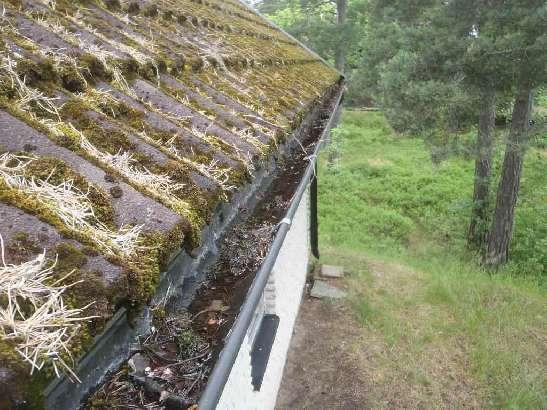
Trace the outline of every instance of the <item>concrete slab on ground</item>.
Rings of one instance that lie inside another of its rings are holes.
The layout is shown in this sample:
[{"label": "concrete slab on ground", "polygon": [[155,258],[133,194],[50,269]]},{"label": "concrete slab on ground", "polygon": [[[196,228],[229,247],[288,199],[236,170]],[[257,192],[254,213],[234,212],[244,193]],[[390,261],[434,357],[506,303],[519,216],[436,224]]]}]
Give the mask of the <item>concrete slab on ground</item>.
[{"label": "concrete slab on ground", "polygon": [[331,278],[340,278],[344,277],[344,268],[340,266],[326,265],[322,265],[321,268],[320,275],[324,277]]},{"label": "concrete slab on ground", "polygon": [[325,281],[319,280],[315,280],[312,288],[310,294],[311,297],[318,298],[329,298],[338,299],[346,297],[346,292],[336,287],[331,285]]}]

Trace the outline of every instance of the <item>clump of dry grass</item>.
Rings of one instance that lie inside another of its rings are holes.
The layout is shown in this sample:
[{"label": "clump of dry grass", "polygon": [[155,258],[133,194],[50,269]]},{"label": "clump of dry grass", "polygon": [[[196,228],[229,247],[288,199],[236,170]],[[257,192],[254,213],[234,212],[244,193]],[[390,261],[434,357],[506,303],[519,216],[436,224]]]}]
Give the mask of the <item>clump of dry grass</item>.
[{"label": "clump of dry grass", "polygon": [[122,174],[129,180],[151,192],[161,198],[171,206],[181,212],[187,213],[190,207],[188,203],[178,198],[178,193],[185,188],[184,184],[174,182],[169,175],[150,172],[146,167],[140,165],[130,152],[124,152],[120,151],[115,154],[104,152],[95,147],[83,133],[77,129],[72,124],[68,124],[72,135],[76,136],[81,147],[91,156]]},{"label": "clump of dry grass", "polygon": [[230,170],[226,168],[220,167],[218,161],[213,159],[209,164],[206,164],[192,161],[181,154],[175,145],[176,136],[175,136],[165,143],[165,147],[169,153],[179,160],[191,166],[203,175],[216,183],[221,188],[223,192],[230,192],[235,190],[235,186],[229,184],[230,176]]},{"label": "clump of dry grass", "polygon": [[16,107],[21,110],[29,113],[33,105],[56,118],[60,119],[58,110],[54,102],[56,98],[47,97],[43,92],[31,87],[26,84],[25,78],[21,79],[16,71],[17,67],[17,63],[9,54],[0,56],[0,72],[4,77],[4,81],[17,93],[16,103]]},{"label": "clump of dry grass", "polygon": [[34,259],[18,265],[6,263],[3,237],[0,235],[1,264],[0,269],[0,298],[3,302],[0,306],[0,338],[14,343],[16,351],[31,365],[31,374],[42,369],[46,365],[51,365],[59,378],[61,374],[65,374],[75,381],[80,381],[70,365],[73,360],[70,350],[70,342],[80,328],[82,323],[91,319],[82,315],[89,305],[82,308],[70,308],[64,304],[63,293],[78,282],[68,285],[60,285],[70,274],[52,284],[50,278],[57,262],[48,264],[45,251]]},{"label": "clump of dry grass", "polygon": [[247,142],[253,146],[259,151],[261,155],[264,155],[268,147],[267,145],[261,142],[258,138],[254,136],[254,131],[251,127],[244,130],[237,129],[235,126],[231,130],[235,135],[239,136],[242,140]]},{"label": "clump of dry grass", "polygon": [[94,216],[93,209],[85,194],[81,192],[74,186],[72,181],[64,181],[58,185],[51,184],[47,181],[37,180],[25,177],[24,172],[28,164],[33,160],[32,157],[11,154],[11,153],[0,154],[0,176],[8,186],[15,188],[27,193],[35,195],[43,201],[48,203],[55,202],[58,207],[58,216],[62,219],[64,223],[73,228],[82,225],[87,224],[88,219]]},{"label": "clump of dry grass", "polygon": [[[236,189],[237,188],[229,183],[231,176],[231,170],[227,168],[221,167],[218,161],[213,159],[207,164],[194,161],[183,155],[177,147],[176,142],[178,135],[173,135],[173,137],[164,142],[151,138],[144,130],[137,134],[146,142],[160,149],[164,152],[177,160],[182,162],[191,167],[198,172],[218,185],[225,194]],[[198,132],[194,127],[193,131],[194,135]]]},{"label": "clump of dry grass", "polygon": [[8,187],[15,189],[32,196],[48,207],[69,227],[75,231],[87,234],[104,250],[109,254],[127,256],[131,255],[139,246],[139,237],[143,226],[127,227],[122,227],[114,231],[96,219],[92,203],[88,198],[88,194],[78,189],[71,180],[64,181],[57,185],[50,183],[48,179],[43,180],[25,176],[25,169],[34,157],[13,154],[8,152],[0,155],[0,179],[4,181]]}]

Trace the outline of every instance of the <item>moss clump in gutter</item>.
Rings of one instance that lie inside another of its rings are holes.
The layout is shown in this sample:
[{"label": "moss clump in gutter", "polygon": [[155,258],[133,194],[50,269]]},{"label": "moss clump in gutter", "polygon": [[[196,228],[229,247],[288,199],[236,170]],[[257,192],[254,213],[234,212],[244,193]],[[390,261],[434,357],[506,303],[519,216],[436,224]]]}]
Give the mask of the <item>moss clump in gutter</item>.
[{"label": "moss clump in gutter", "polygon": [[179,351],[179,357],[185,358],[192,357],[203,343],[204,342],[203,338],[199,335],[191,328],[186,328],[176,335],[175,340],[177,347]]}]

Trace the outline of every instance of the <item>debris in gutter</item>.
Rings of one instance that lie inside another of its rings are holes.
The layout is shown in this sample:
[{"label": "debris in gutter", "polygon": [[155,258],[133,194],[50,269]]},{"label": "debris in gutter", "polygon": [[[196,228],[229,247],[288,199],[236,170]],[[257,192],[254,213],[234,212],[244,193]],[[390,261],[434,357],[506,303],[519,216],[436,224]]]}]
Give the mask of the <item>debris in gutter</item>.
[{"label": "debris in gutter", "polygon": [[[221,259],[216,269],[219,270],[226,270],[230,272],[235,276],[241,276],[248,272],[256,271],[260,266],[268,251],[274,231],[274,224],[265,222],[248,231],[246,226],[239,226],[233,230],[233,234],[226,237],[221,246],[225,249],[230,249],[226,252],[226,257]],[[253,243],[253,247],[248,245]]]},{"label": "debris in gutter", "polygon": [[144,355],[140,353],[137,353],[131,357],[128,362],[128,366],[129,366],[133,375],[144,375],[150,368],[150,360]]},{"label": "debris in gutter", "polygon": [[194,402],[193,398],[204,382],[205,376],[206,364],[210,356],[210,345],[191,328],[192,316],[186,312],[169,318],[162,309],[156,309],[154,320],[154,331],[148,337],[141,341],[134,354],[124,367],[116,373],[97,391],[88,399],[87,406],[92,409],[104,409],[119,406],[126,408],[167,409],[186,409]]},{"label": "debris in gutter", "polygon": [[229,307],[224,305],[223,301],[221,300],[213,300],[208,310],[214,312],[224,312],[230,309],[229,308]]}]

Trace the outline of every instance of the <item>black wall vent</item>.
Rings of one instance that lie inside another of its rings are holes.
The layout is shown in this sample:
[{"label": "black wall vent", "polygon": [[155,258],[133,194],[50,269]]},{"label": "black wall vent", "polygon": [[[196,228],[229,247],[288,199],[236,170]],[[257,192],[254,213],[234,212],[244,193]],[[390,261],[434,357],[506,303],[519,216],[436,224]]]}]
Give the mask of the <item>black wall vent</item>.
[{"label": "black wall vent", "polygon": [[279,316],[270,314],[266,314],[263,318],[261,322],[260,328],[255,338],[251,354],[251,363],[252,369],[251,373],[253,386],[255,391],[260,391],[266,369],[268,364],[269,358],[279,324],[280,320]]}]

